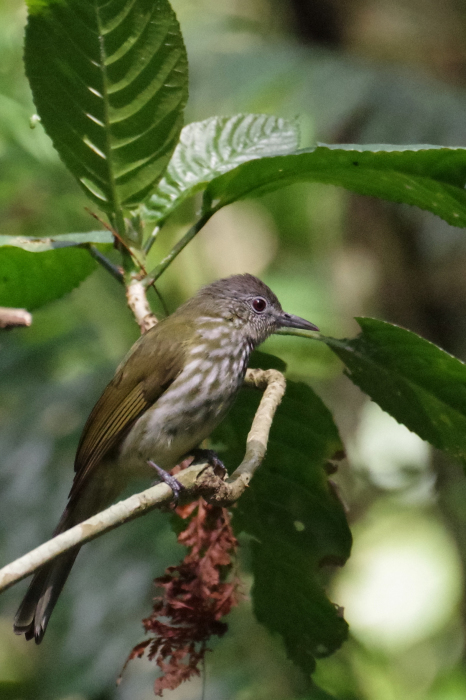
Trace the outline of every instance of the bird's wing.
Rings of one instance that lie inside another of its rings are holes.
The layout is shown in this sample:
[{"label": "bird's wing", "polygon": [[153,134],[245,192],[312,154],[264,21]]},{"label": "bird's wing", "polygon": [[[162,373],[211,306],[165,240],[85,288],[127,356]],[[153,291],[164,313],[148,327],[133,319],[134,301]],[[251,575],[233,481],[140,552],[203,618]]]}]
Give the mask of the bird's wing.
[{"label": "bird's wing", "polygon": [[134,423],[166,390],[182,370],[184,363],[186,345],[183,341],[183,328],[175,329],[176,342],[173,342],[173,334],[162,333],[164,322],[161,322],[141,337],[117,370],[115,375],[96,404],[85,425],[77,451],[75,462],[76,474],[70,494],[70,498],[77,494],[93,469],[118,442]]}]

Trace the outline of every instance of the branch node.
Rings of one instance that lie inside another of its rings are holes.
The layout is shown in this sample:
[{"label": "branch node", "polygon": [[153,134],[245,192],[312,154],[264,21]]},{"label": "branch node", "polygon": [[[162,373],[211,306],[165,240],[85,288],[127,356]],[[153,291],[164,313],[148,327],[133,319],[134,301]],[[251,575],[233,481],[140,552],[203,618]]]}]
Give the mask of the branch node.
[{"label": "branch node", "polygon": [[231,504],[232,488],[225,479],[215,474],[214,469],[210,466],[199,474],[196,480],[196,492],[200,495],[209,503],[213,505],[226,506]]}]

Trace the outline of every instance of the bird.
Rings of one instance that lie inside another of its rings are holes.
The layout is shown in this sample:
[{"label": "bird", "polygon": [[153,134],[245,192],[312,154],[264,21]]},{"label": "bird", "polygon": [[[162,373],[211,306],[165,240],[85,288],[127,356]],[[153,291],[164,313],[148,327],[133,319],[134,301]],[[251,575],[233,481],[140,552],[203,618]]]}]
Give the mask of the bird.
[{"label": "bird", "polygon": [[[240,274],[218,280],[202,288],[175,311],[141,336],[118,367],[114,376],[93,408],[85,425],[77,448],[74,478],[66,507],[54,532],[54,536],[70,528],[104,509],[113,503],[134,477],[154,477],[153,465],[166,473],[197,449],[227,414],[243,382],[251,352],[277,330],[286,327],[317,331],[317,326],[302,318],[284,312],[276,296],[268,286],[252,274]],[[14,631],[39,644],[43,639],[50,617],[78,553],[77,547],[39,569],[34,575],[15,617]]]}]

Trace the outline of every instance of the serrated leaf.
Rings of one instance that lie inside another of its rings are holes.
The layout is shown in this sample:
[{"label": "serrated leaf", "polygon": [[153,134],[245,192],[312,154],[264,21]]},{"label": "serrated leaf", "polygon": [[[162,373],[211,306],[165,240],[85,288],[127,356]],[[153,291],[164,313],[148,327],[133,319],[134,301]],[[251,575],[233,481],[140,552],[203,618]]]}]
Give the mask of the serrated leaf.
[{"label": "serrated leaf", "polygon": [[452,225],[462,227],[466,226],[466,149],[424,145],[418,146],[402,146],[380,145],[367,146],[349,145],[319,146],[292,154],[260,159],[240,165],[233,170],[212,180],[205,190],[203,210],[207,213],[243,198],[258,196],[297,182],[308,181],[319,182],[341,186],[358,193],[418,206],[439,216]]},{"label": "serrated leaf", "polygon": [[[319,581],[319,567],[324,562],[343,564],[350,552],[351,538],[343,507],[328,482],[324,467],[326,461],[343,447],[329,410],[308,386],[288,381],[286,394],[276,414],[271,430],[267,456],[252,480],[250,487],[238,502],[234,512],[234,525],[237,530],[244,530],[252,536],[254,584],[252,593],[254,609],[259,621],[282,636],[289,656],[306,672],[313,672],[315,657],[331,654],[342,644],[347,634],[347,625],[334,604],[327,599]],[[247,434],[260,399],[260,392],[244,389],[229,415],[213,436],[228,467],[237,466],[242,459]],[[254,362],[265,368],[270,364],[267,354],[258,353]]]},{"label": "serrated leaf", "polygon": [[440,348],[410,331],[379,320],[368,318],[357,318],[363,332],[353,340],[322,338],[346,365],[350,379],[364,391],[390,415],[436,447],[465,462],[466,458],[466,365]]},{"label": "serrated leaf", "polygon": [[0,251],[0,306],[25,308],[31,311],[51,301],[58,299],[76,287],[90,274],[96,269],[97,264],[87,251],[75,247],[55,248],[47,249],[39,254],[24,249],[20,246],[3,245]]},{"label": "serrated leaf", "polygon": [[84,244],[113,244],[113,237],[109,230],[98,231],[79,233],[59,234],[52,237],[41,238],[0,235],[0,247],[5,246],[17,247],[29,252],[35,252],[40,253],[60,248],[81,246]]},{"label": "serrated leaf", "polygon": [[201,190],[214,178],[249,160],[285,153],[295,150],[299,145],[299,131],[296,123],[268,115],[254,114],[241,114],[230,117],[214,117],[185,126],[181,133],[180,140],[173,154],[166,172],[156,189],[144,206],[144,215],[155,220],[163,219],[176,208],[183,200]]},{"label": "serrated leaf", "polygon": [[167,0],[68,0],[64,2],[35,2],[31,5],[25,40],[25,57],[26,71],[42,123],[63,160],[90,198],[108,212],[137,206],[161,176],[175,147],[181,129],[183,108],[187,98],[187,58],[178,22]]}]

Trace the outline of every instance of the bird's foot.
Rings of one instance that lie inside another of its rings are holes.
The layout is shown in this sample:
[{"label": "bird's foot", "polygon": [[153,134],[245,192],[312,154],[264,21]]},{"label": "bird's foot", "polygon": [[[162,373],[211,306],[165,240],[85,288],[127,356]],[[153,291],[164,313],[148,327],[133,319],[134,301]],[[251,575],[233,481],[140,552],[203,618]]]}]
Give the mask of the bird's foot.
[{"label": "bird's foot", "polygon": [[227,476],[227,472],[226,468],[214,450],[197,448],[190,453],[194,458],[194,461],[198,461],[202,460],[206,462],[213,468],[215,473],[219,476],[223,478]]},{"label": "bird's foot", "polygon": [[171,488],[173,492],[173,500],[176,506],[179,500],[180,494],[184,489],[184,487],[175,477],[171,475],[152,461],[148,460],[147,462],[151,467],[155,469],[159,477],[158,483],[162,482],[167,484]]}]

